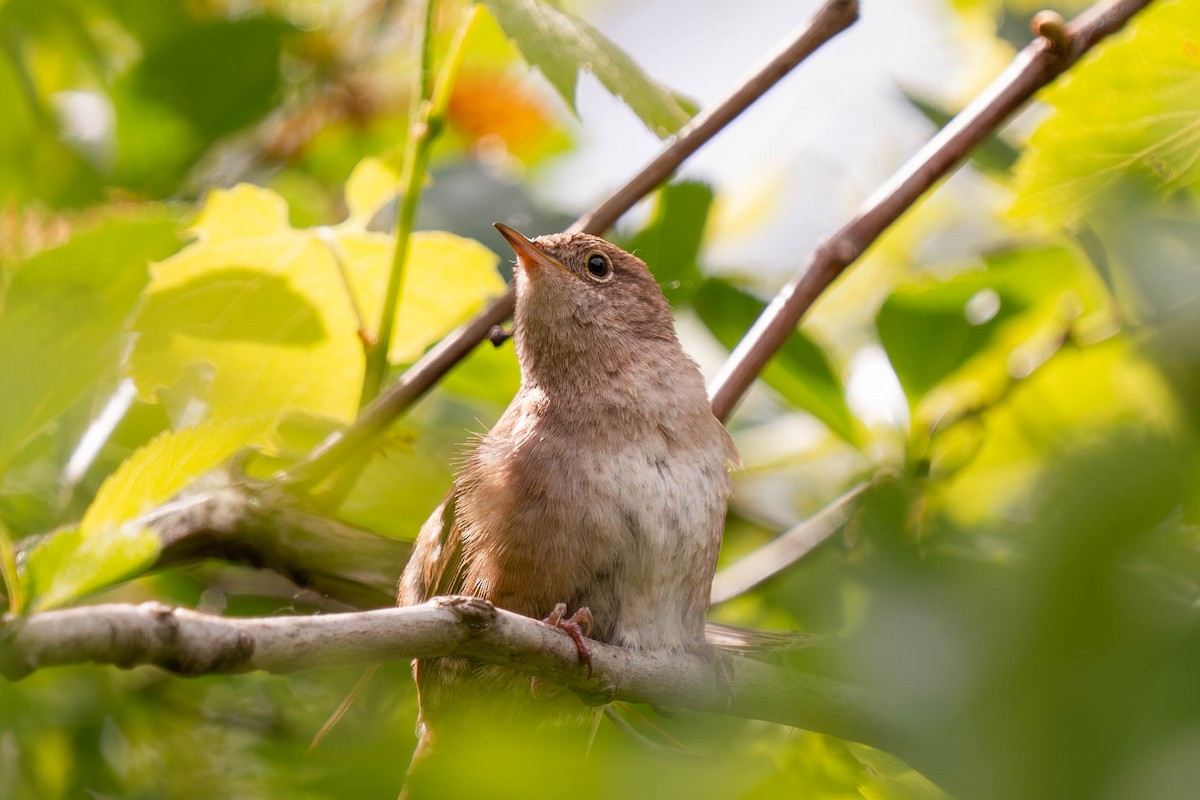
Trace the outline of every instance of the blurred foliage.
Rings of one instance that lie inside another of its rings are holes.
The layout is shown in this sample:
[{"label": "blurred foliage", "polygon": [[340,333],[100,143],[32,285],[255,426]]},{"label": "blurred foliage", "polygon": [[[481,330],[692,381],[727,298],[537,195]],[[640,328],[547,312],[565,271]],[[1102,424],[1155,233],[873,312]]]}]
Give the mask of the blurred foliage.
[{"label": "blurred foliage", "polygon": [[1120,197],[1130,181],[1144,183],[1165,197],[1200,180],[1200,27],[1200,7],[1188,2],[1168,2],[1156,7],[1139,25],[1137,37],[1128,37],[1087,58],[1043,98],[1053,111],[1051,117],[1038,128],[1016,170],[1017,197],[1011,212],[1018,217],[1034,216],[1047,225],[1075,225],[1112,196]]},{"label": "blurred foliage", "polygon": [[[571,738],[539,750],[494,736],[441,786],[443,796],[926,798],[1173,798],[1194,792],[1200,706],[1191,684],[1200,668],[1200,482],[1200,282],[1196,151],[1198,22],[1194,3],[1159,1],[1042,96],[1050,111],[1025,144],[1006,137],[970,165],[1013,199],[998,246],[952,263],[924,263],[916,254],[938,204],[920,205],[867,256],[867,280],[838,287],[848,342],[833,346],[805,326],[792,334],[730,426],[748,465],[729,519],[725,559],[737,558],[856,483],[874,481],[840,536],[714,614],[731,623],[838,635],[840,642],[795,665],[884,691],[910,725],[889,752],[753,721],[618,708],[624,723],[680,752],[662,752],[605,722],[586,758]],[[8,614],[89,601],[156,599],[228,614],[315,613],[309,597],[261,572],[219,563],[152,571],[160,544],[147,514],[230,457],[264,478],[300,459],[357,413],[364,348],[380,315],[392,244],[388,224],[406,132],[416,19],[410,3],[7,1],[0,16],[0,375],[0,572]],[[412,746],[415,700],[405,664],[389,664],[319,747],[308,753],[311,737],[358,679],[358,670],[176,679],[152,670],[59,669],[0,685],[0,797],[394,797]],[[502,269],[471,210],[560,221],[561,211],[539,208],[516,180],[571,145],[558,95],[571,110],[580,69],[593,73],[661,136],[679,127],[693,110],[575,15],[541,0],[489,0],[487,22],[474,27],[436,152],[423,218],[440,221],[414,238],[389,356],[396,373],[502,289]],[[511,347],[480,347],[381,439],[350,477],[315,499],[327,514],[386,536],[410,538],[444,493],[468,432],[487,429],[516,389],[519,374]],[[730,349],[764,305],[752,276],[710,273],[706,256],[713,188],[679,181],[655,193],[642,226],[621,240],[651,264],[695,345]],[[850,397],[854,346],[881,351],[904,396],[893,425],[866,418]],[[954,0],[961,13],[989,16],[1008,39],[1035,7],[1023,0]],[[432,53],[443,54],[464,6],[444,2],[435,18]],[[944,112],[914,99],[932,120]]]}]

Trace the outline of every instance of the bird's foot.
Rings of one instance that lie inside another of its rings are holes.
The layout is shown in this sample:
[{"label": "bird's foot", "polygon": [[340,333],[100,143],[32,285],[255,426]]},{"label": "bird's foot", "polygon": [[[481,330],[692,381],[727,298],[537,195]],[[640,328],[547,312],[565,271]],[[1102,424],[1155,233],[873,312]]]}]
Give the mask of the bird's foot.
[{"label": "bird's foot", "polygon": [[542,621],[569,634],[576,646],[580,663],[587,667],[588,678],[592,677],[592,667],[590,649],[586,640],[594,626],[594,619],[588,607],[578,608],[573,615],[567,618],[566,613],[567,608],[565,603],[558,603],[550,615]]}]

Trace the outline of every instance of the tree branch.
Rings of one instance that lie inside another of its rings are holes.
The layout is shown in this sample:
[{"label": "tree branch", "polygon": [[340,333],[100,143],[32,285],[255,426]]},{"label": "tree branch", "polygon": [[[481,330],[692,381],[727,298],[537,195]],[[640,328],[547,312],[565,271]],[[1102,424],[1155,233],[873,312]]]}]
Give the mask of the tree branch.
[{"label": "tree branch", "polygon": [[1152,0],[1110,0],[1093,5],[1064,28],[1055,15],[1040,15],[1035,20],[1036,39],[1016,56],[1011,65],[865,202],[850,221],[819,246],[805,266],[782,288],[732,353],[714,383],[712,399],[715,416],[724,421],[764,367],[822,292],[917,200],[963,161],[970,151],[1000,127],[1018,108],[1072,65],[1091,47],[1120,28]]},{"label": "tree branch", "polygon": [[[858,17],[858,0],[828,0],[806,26],[802,27],[789,43],[725,99],[689,122],[660,154],[603,203],[577,220],[568,230],[603,233],[617,218],[671,175],[675,169],[821,45],[851,25]],[[489,334],[492,328],[512,316],[515,301],[512,289],[431,349],[373,402],[366,406],[352,425],[329,439],[308,458],[277,476],[285,483],[301,486],[316,485],[344,463],[353,459]]]},{"label": "tree branch", "polygon": [[740,595],[788,568],[801,559],[841,528],[847,522],[860,496],[878,480],[873,478],[852,488],[813,516],[748,553],[737,561],[718,571],[714,577],[710,598],[710,605],[717,605]]},{"label": "tree branch", "polygon": [[569,687],[590,704],[624,700],[769,721],[812,730],[894,751],[902,740],[898,718],[884,699],[866,690],[754,660],[725,655],[720,666],[698,656],[634,651],[590,641],[593,672],[590,678],[578,662],[578,652],[572,640],[547,624],[496,608],[486,601],[463,597],[443,597],[418,606],[343,614],[256,618],[225,618],[153,603],[138,605],[110,604],[38,613],[12,622],[0,634],[0,674],[16,681],[41,668],[96,662],[124,667],[153,665],[180,675],[264,671],[281,674],[312,668],[360,665],[371,662],[449,656],[468,657],[527,672]]},{"label": "tree branch", "polygon": [[309,508],[303,499],[270,481],[257,480],[236,474],[236,466],[228,466],[202,476],[185,491],[138,521],[154,529],[163,545],[155,567],[169,567],[209,557],[271,569],[298,584],[359,609],[394,606],[396,581],[411,551],[411,545],[342,523],[315,509]]}]

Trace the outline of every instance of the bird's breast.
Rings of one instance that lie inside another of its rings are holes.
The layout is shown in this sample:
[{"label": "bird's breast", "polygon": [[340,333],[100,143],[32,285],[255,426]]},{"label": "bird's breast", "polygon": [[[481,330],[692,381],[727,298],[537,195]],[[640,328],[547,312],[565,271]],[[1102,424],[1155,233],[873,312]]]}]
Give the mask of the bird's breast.
[{"label": "bird's breast", "polygon": [[651,649],[691,648],[702,636],[710,581],[722,533],[729,484],[725,435],[711,415],[691,426],[677,414],[656,410],[653,415],[623,419],[626,435],[613,436],[611,428],[595,424],[594,418],[524,413],[502,421],[472,455],[458,503],[463,526],[467,589],[504,607],[533,616],[544,616],[558,602],[591,607],[600,638],[627,646]]}]

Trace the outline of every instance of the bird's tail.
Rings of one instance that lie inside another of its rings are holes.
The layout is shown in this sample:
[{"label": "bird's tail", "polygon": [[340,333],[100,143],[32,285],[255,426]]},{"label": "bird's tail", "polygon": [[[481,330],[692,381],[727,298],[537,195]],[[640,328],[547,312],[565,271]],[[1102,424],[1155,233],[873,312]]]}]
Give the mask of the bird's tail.
[{"label": "bird's tail", "polygon": [[419,776],[422,770],[423,765],[428,761],[433,750],[433,738],[427,726],[423,723],[419,723],[417,744],[412,755],[402,788],[399,795],[398,800],[410,800],[410,793],[414,780],[414,776]]}]

